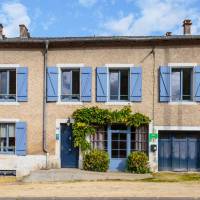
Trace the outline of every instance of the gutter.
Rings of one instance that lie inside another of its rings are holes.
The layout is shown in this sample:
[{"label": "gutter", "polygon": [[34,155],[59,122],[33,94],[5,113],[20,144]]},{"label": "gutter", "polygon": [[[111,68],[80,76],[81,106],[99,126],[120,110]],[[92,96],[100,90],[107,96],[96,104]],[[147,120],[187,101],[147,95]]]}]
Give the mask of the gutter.
[{"label": "gutter", "polygon": [[43,55],[44,55],[44,64],[43,68],[44,66],[43,73],[44,78],[43,81],[43,132],[42,130],[43,134],[43,151],[46,155],[46,169],[48,166],[48,153],[46,132],[46,74],[47,68],[48,52],[49,42],[47,39],[45,42],[45,47]]}]

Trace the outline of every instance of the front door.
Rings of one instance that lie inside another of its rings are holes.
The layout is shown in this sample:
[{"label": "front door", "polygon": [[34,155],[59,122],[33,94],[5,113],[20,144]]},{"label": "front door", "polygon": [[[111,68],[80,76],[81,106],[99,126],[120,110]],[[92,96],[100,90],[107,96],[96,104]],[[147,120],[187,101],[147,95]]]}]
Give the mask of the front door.
[{"label": "front door", "polygon": [[77,168],[78,166],[78,161],[79,153],[78,148],[75,148],[73,144],[72,129],[72,127],[65,124],[61,124],[61,167],[64,168]]},{"label": "front door", "polygon": [[108,149],[110,157],[110,170],[116,170],[120,171],[125,170],[126,166],[126,161],[127,157],[130,152],[130,132],[128,128],[126,127],[124,127],[110,126],[108,132]]}]

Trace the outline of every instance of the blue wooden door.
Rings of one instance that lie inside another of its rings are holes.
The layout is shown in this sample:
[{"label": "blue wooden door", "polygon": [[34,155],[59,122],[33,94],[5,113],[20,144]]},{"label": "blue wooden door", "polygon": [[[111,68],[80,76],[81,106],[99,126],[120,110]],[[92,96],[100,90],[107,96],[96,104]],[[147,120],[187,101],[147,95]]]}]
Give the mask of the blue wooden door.
[{"label": "blue wooden door", "polygon": [[188,152],[187,139],[188,138],[180,139],[174,139],[173,137],[172,142],[172,170],[175,171],[187,171],[188,159],[187,150]]},{"label": "blue wooden door", "polygon": [[123,130],[112,130],[109,126],[108,131],[108,150],[110,158],[110,165],[109,169],[111,170],[124,171],[126,167],[126,161],[127,157],[130,152],[130,132],[129,128],[127,128]]},{"label": "blue wooden door", "polygon": [[78,148],[75,148],[73,144],[72,129],[72,127],[64,124],[62,125],[61,126],[61,167],[64,168],[77,168],[78,166],[78,156],[79,158]]},{"label": "blue wooden door", "polygon": [[199,143],[198,139],[192,138],[188,138],[188,170],[191,171],[196,171],[200,169],[199,162],[200,164],[199,153]]},{"label": "blue wooden door", "polygon": [[158,159],[159,165],[159,171],[171,171],[172,169],[172,159],[171,161],[172,155],[172,146],[171,139],[160,139],[159,142],[158,150],[159,148],[158,154],[159,154],[158,158],[159,160]]}]

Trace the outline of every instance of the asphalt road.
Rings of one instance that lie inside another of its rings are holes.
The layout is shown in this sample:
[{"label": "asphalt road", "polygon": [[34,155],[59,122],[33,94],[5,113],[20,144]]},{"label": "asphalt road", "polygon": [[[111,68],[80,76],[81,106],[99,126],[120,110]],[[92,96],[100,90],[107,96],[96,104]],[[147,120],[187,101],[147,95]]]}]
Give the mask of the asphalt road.
[{"label": "asphalt road", "polygon": [[77,197],[46,197],[38,198],[40,197],[32,198],[33,197],[25,198],[27,197],[21,198],[23,197],[15,198],[1,198],[0,196],[0,200],[200,200],[200,198],[181,197],[149,197],[151,198],[145,197],[130,197],[126,198],[126,197],[121,198],[119,197],[120,198],[113,197],[115,198],[109,197],[100,197],[96,198],[92,197],[82,197],[84,198],[79,197],[75,198]]}]

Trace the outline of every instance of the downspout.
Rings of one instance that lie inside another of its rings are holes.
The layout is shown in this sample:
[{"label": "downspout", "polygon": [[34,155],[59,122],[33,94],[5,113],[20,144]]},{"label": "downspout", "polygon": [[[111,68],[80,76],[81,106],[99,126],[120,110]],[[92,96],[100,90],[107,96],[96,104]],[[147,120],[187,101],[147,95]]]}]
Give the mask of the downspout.
[{"label": "downspout", "polygon": [[153,99],[152,106],[152,123],[153,121],[152,125],[152,129],[154,130],[152,130],[154,133],[155,121],[155,83],[156,79],[155,74],[156,67],[155,54],[155,47],[152,48],[153,62],[153,96],[152,101]]},{"label": "downspout", "polygon": [[48,167],[48,151],[47,147],[46,132],[46,75],[47,67],[48,51],[49,42],[47,39],[45,42],[45,47],[43,55],[44,55],[44,60],[43,77],[44,77],[43,82],[43,151],[46,155],[46,170]]}]

